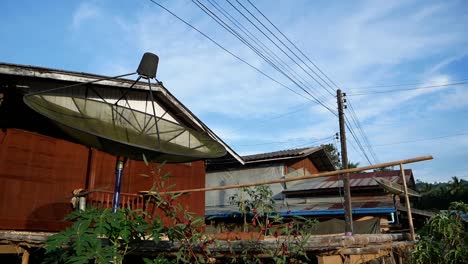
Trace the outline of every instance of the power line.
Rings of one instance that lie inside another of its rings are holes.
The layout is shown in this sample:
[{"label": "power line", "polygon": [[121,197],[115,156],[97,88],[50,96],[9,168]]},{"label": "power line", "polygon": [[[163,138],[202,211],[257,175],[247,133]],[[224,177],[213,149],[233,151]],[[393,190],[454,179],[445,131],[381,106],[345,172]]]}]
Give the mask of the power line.
[{"label": "power line", "polygon": [[264,52],[277,64],[280,64],[289,74],[293,73],[293,74],[296,79],[299,78],[304,82],[300,82],[305,86],[312,92],[313,91],[309,88],[313,86],[293,69],[282,59],[258,38],[248,29],[240,22],[219,4],[211,0],[207,0],[213,7],[225,17],[236,27],[240,30]]},{"label": "power line", "polygon": [[[288,112],[272,116],[268,117],[270,118],[265,118],[255,123],[256,126],[263,125],[261,124],[265,124],[269,121],[282,118],[283,117],[291,115],[299,112],[302,111],[309,106],[309,103],[305,103],[300,105],[293,110],[289,111]],[[243,125],[233,129],[233,130],[230,131],[239,131],[247,127],[249,127],[252,125],[248,124],[247,125]]]},{"label": "power line", "polygon": [[207,7],[197,0],[197,2],[193,1],[197,6],[214,20],[225,29],[236,37],[242,42],[250,48],[258,55],[278,71],[291,81],[303,91],[315,100],[316,102],[324,107],[333,114],[336,115],[336,114],[330,107],[326,105],[315,96],[308,91],[306,89],[290,76],[287,74],[276,65],[274,64],[254,47],[249,43],[233,29],[223,21]]},{"label": "power line", "polygon": [[359,96],[373,94],[387,93],[400,92],[410,91],[415,90],[426,89],[430,89],[442,87],[452,86],[456,86],[468,83],[468,81],[460,81],[462,82],[448,83],[449,84],[433,85],[425,86],[412,88],[400,89],[389,90],[375,91],[362,92],[354,93],[348,93],[349,96]]},{"label": "power line", "polygon": [[365,158],[371,166],[373,164],[370,160],[367,154],[364,149],[363,145],[362,144],[356,135],[353,129],[349,124],[350,124],[350,122],[347,116],[348,115],[344,115],[346,120],[345,125],[348,130],[351,134],[359,148],[360,152],[361,151]]},{"label": "power line", "polygon": [[313,101],[310,98],[298,92],[284,84],[278,81],[258,68],[254,66],[248,62],[232,52],[204,33],[197,28],[186,21],[164,6],[154,0],[149,0],[149,1],[158,6],[191,28],[209,40],[224,51],[245,64],[252,68],[267,78],[281,86],[302,97],[308,100]]},{"label": "power line", "polygon": [[[265,19],[297,50],[327,79],[338,89],[338,85],[334,82],[314,63],[284,34],[249,0],[247,0],[263,17]],[[351,116],[354,123],[366,144],[369,151],[373,157],[374,161],[378,163],[378,160],[375,153],[370,144],[370,142],[362,127],[362,126],[354,110],[350,103],[351,111]],[[369,159],[362,146],[362,145],[351,126],[350,127],[347,123],[346,127],[347,126],[356,142],[359,146],[366,159],[372,164]],[[313,72],[325,83],[332,89],[331,85],[326,81],[312,69],[301,59],[302,62]],[[276,37],[276,35],[269,30],[259,21],[270,33]],[[279,41],[286,46],[281,40]],[[297,58],[297,56],[293,51],[293,53]],[[239,1],[235,0],[241,5]],[[247,9],[246,10],[253,16]]]},{"label": "power line", "polygon": [[[259,31],[268,39],[280,50],[292,61],[298,66],[318,84],[326,91],[332,96],[334,96],[334,94],[329,90],[320,82],[307,71],[294,59],[287,53],[266,34],[265,35],[264,31],[259,28],[236,7],[228,0],[226,0],[226,1],[254,26]],[[307,66],[307,64],[294,52],[282,41],[267,27],[254,15],[244,5],[237,0],[235,1],[246,11],[264,28],[276,39],[298,59],[305,65]],[[318,76],[316,72],[312,69],[309,67],[310,70],[317,76]]]},{"label": "power line", "polygon": [[428,138],[418,139],[405,141],[389,143],[385,144],[375,145],[375,147],[379,147],[386,146],[402,144],[418,142],[426,141],[439,140],[439,139],[455,137],[461,136],[468,135],[468,132],[467,132],[462,133],[449,135],[440,136]]},{"label": "power line", "polygon": [[319,140],[314,142],[310,142],[303,144],[293,146],[290,148],[297,148],[313,144],[315,145],[320,143],[322,145],[328,142],[333,142],[334,138],[334,136],[330,136],[332,137],[329,137],[325,139]]},{"label": "power line", "polygon": [[[414,82],[413,83],[409,83],[391,84],[385,84],[381,85],[369,86],[356,87],[348,88],[351,90],[365,90],[381,88],[397,87],[406,86],[424,86],[425,84],[426,83]],[[463,79],[461,80],[457,80],[453,82],[461,82],[468,81],[468,79]]]},{"label": "power line", "polygon": [[[317,103],[321,104],[319,99],[305,91],[302,87],[306,86],[302,81],[298,80],[298,76],[293,74],[295,79],[295,80],[290,76],[292,73],[282,65],[286,64],[280,59],[283,63],[279,62],[280,65],[283,66],[281,70],[279,65],[278,67],[278,62],[275,58],[270,55],[270,59],[246,39],[236,30],[230,26],[222,19],[217,15],[209,8],[198,0],[192,0],[193,3],[209,16],[217,23],[227,31],[240,40],[244,44],[247,46],[260,57],[265,60],[268,64],[293,82],[300,88],[307,93],[317,101]],[[227,18],[232,23],[236,26],[235,22],[227,16],[209,0],[208,0],[211,4],[213,6]],[[253,40],[256,45],[262,50],[267,53],[263,47],[261,47],[257,41]],[[249,37],[249,36],[245,31],[241,29],[242,32]],[[294,72],[287,64],[285,65]],[[288,71],[289,75],[283,71]],[[308,88],[311,93],[313,91]],[[302,85],[298,85],[297,83],[298,82]]]},{"label": "power line", "polygon": [[[324,77],[328,80],[338,89],[339,87],[336,83],[329,78],[313,61],[309,59],[310,58],[296,46],[286,35],[265,16],[250,0],[247,0],[251,6],[252,5],[271,25],[291,44],[294,48],[301,53],[301,55],[305,57]],[[326,83],[329,87],[333,89],[328,82],[327,82],[320,77],[320,75],[318,75],[320,79]]]},{"label": "power line", "polygon": [[[259,146],[266,145],[271,145],[288,144],[293,142],[293,140],[288,140],[286,141],[276,141],[260,143],[250,144],[242,144],[238,145],[234,144],[234,146],[241,147]],[[331,141],[332,138],[334,138],[334,136],[329,136],[324,138],[311,141],[307,141],[307,143],[303,143],[300,145],[295,146],[292,148],[294,148],[307,145],[316,144],[318,143]]]},{"label": "power line", "polygon": [[364,141],[364,143],[372,157],[375,163],[380,163],[374,150],[373,149],[371,144],[367,136],[367,135],[362,127],[360,120],[359,120],[355,111],[353,105],[349,99],[348,98],[347,103],[349,107],[351,119],[353,120],[355,127],[357,127],[359,133]]}]

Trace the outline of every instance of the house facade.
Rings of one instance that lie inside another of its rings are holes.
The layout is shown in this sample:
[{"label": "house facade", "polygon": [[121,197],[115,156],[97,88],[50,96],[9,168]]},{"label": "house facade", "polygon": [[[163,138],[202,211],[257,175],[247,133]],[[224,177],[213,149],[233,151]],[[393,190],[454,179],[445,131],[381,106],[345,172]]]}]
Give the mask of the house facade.
[{"label": "house facade", "polygon": [[[206,187],[222,186],[267,181],[315,174],[321,172],[336,170],[335,169],[326,151],[321,147],[306,148],[286,150],[247,156],[243,156],[244,166],[232,158],[213,160],[209,161],[207,167],[207,174]],[[229,190],[212,191],[206,192],[205,196],[206,204],[206,217],[211,219],[216,218],[230,218],[233,212],[238,211],[237,207],[229,203],[230,198],[237,194],[241,196],[241,189],[227,189]],[[304,181],[290,181],[292,182],[268,184],[273,193],[273,197],[277,202],[278,205],[282,205],[284,201],[284,197],[283,192],[299,184]]]},{"label": "house facade", "polygon": [[[114,192],[116,161],[116,153],[107,153],[94,146],[89,146],[68,133],[54,121],[34,111],[25,104],[23,97],[33,92],[38,92],[60,87],[85,83],[91,89],[101,89],[104,99],[115,100],[124,94],[130,98],[126,103],[133,108],[141,107],[144,97],[140,94],[147,93],[147,83],[124,79],[114,79],[96,75],[37,67],[0,63],[0,230],[55,231],[63,229],[67,224],[63,220],[64,216],[73,210],[71,202],[74,194],[81,192],[87,193],[87,205],[106,207],[111,207]],[[174,183],[177,189],[201,188],[205,186],[205,160],[198,158],[186,158],[180,154],[182,162],[165,164],[159,172],[157,163],[147,165],[140,159],[131,158],[124,164],[121,188],[121,198],[119,206],[129,206],[133,208],[142,208],[144,199],[139,193],[150,189],[159,175],[167,173],[171,175],[168,185]],[[235,159],[241,159],[231,149],[179,101],[161,84],[154,84],[153,90],[154,104],[160,118],[178,126],[205,135],[225,148],[228,154]],[[201,216],[205,214],[205,196],[201,193],[192,193],[181,196],[180,201],[185,209]],[[165,160],[166,156],[162,152],[159,160]],[[107,79],[99,82],[91,83],[96,79]],[[134,157],[142,157],[137,152]]]}]

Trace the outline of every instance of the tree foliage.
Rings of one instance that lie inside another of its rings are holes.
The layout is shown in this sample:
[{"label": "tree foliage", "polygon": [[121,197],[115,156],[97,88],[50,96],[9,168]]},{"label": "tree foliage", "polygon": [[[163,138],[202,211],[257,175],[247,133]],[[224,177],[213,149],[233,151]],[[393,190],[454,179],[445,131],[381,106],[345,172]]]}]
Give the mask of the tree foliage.
[{"label": "tree foliage", "polygon": [[423,196],[419,200],[416,205],[417,209],[434,210],[445,210],[449,207],[452,202],[457,201],[463,201],[464,203],[468,203],[468,182],[455,176],[449,182],[441,183],[428,183],[420,181],[417,181],[417,188]]},{"label": "tree foliage", "polygon": [[417,244],[412,256],[413,263],[419,264],[426,263],[446,263],[450,264],[461,263],[465,263],[468,258],[468,235],[461,217],[461,213],[468,213],[468,204],[461,202],[452,202],[448,210],[440,213],[431,218],[420,232],[421,239]]}]

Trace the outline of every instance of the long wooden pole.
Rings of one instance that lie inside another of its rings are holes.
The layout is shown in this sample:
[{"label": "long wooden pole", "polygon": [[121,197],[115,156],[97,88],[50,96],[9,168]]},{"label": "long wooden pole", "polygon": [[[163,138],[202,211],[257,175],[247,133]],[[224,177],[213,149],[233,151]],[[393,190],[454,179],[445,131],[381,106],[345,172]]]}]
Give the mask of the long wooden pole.
[{"label": "long wooden pole", "polygon": [[415,239],[415,234],[413,222],[412,217],[411,207],[409,198],[406,180],[406,176],[404,170],[403,163],[401,163],[400,166],[401,175],[403,183],[404,189],[405,202],[406,204],[408,217],[410,232],[411,236],[411,240],[414,241]]},{"label": "long wooden pole", "polygon": [[[349,173],[344,173],[342,176],[343,187],[344,193],[344,203],[345,215],[344,213],[345,221],[345,235],[350,236],[353,234],[353,220],[352,213],[351,194],[349,178]],[[339,119],[340,139],[341,146],[342,166],[344,170],[348,169],[348,160],[346,138],[346,132],[344,116],[343,107],[343,97],[342,93],[339,88],[337,91],[338,115]]]},{"label": "long wooden pole", "polygon": [[[204,188],[189,189],[164,192],[158,192],[161,193],[179,193],[202,192],[220,190],[232,189],[246,187],[256,186],[268,184],[281,183],[321,177],[330,176],[346,173],[351,173],[374,169],[378,168],[394,166],[434,159],[429,155],[425,156],[408,159],[397,161],[384,163],[356,168],[319,173],[309,175],[305,176],[301,176],[293,177],[285,179],[279,179],[260,182],[232,185]],[[150,195],[155,192],[150,192],[145,191],[139,193],[144,194]]]}]

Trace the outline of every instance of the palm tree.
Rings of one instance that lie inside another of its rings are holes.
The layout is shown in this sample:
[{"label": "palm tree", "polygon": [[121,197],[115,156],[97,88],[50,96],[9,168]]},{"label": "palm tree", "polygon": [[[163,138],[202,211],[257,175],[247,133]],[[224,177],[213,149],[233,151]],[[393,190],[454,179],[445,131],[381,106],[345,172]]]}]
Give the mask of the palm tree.
[{"label": "palm tree", "polygon": [[462,182],[457,176],[453,176],[451,181],[449,181],[449,190],[450,194],[455,195],[457,195],[463,192],[464,190],[464,186]]}]

